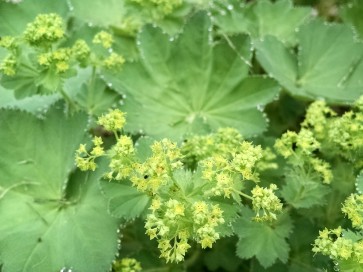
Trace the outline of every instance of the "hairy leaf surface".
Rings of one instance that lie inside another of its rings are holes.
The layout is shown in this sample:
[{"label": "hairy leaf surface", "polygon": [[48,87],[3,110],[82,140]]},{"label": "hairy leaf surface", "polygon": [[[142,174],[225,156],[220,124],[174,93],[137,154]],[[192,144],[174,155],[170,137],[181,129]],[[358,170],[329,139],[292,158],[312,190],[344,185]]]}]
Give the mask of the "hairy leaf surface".
[{"label": "hairy leaf surface", "polygon": [[253,211],[245,207],[242,211],[242,216],[235,224],[235,231],[239,238],[237,245],[237,254],[239,257],[248,259],[255,256],[262,266],[269,267],[278,259],[284,263],[286,263],[288,259],[288,254],[290,248],[286,240],[292,230],[293,225],[288,215],[286,214],[281,215],[276,222],[270,224],[251,221],[251,219],[254,215]]},{"label": "hairy leaf surface", "polygon": [[361,77],[363,70],[363,44],[355,41],[352,30],[348,26],[335,24],[327,25],[317,20],[303,26],[298,34],[298,53],[295,54],[284,46],[282,42],[278,41],[275,37],[269,36],[263,40],[256,43],[258,60],[266,71],[290,92],[294,95],[312,98],[326,98],[329,102],[340,103],[356,100],[362,93],[363,83]]},{"label": "hairy leaf surface", "polygon": [[284,43],[293,44],[296,38],[296,30],[308,19],[311,12],[310,8],[294,7],[291,0],[280,0],[273,3],[268,0],[262,0],[252,2],[246,5],[240,4],[240,1],[229,1],[229,4],[224,4],[216,15],[215,17],[216,23],[221,29],[223,33],[233,34],[240,33],[247,33],[254,39],[259,39],[263,38],[267,35],[272,35]]},{"label": "hairy leaf surface", "polygon": [[0,116],[0,125],[2,133],[0,135],[0,192],[0,262],[4,271],[10,272],[27,271],[59,271],[63,268],[71,268],[77,271],[104,271],[108,270],[117,248],[117,232],[118,222],[108,215],[105,202],[98,188],[98,180],[103,171],[98,171],[90,174],[77,172],[70,174],[74,167],[74,153],[80,143],[84,141],[84,130],[88,121],[85,115],[79,114],[65,118],[62,107],[58,105],[48,112],[44,120],[40,120],[29,114],[11,110],[2,110]]},{"label": "hairy leaf surface", "polygon": [[257,107],[266,104],[275,97],[279,89],[274,81],[260,76],[248,77],[248,62],[251,57],[250,46],[250,40],[245,36],[237,36],[232,39],[236,48],[231,48],[227,41],[213,42],[210,29],[211,25],[210,18],[203,13],[199,13],[191,19],[185,27],[184,31],[176,40],[172,41],[160,29],[149,26],[145,27],[138,37],[141,61],[133,63],[126,64],[122,73],[118,75],[106,75],[107,80],[120,92],[127,94],[124,111],[128,112],[128,130],[136,131],[143,130],[154,137],[168,137],[176,139],[189,132],[200,133],[195,123],[208,125],[211,130],[224,126],[237,127],[242,134],[250,136],[262,132],[266,126],[265,118]]}]

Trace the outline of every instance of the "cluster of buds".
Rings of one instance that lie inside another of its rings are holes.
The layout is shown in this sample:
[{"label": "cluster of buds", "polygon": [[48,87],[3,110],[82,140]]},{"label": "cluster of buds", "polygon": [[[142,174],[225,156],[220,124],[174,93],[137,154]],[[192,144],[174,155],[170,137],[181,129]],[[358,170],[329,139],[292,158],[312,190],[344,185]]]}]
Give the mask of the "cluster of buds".
[{"label": "cluster of buds", "polygon": [[154,18],[155,19],[161,19],[165,16],[171,13],[178,7],[182,5],[183,1],[184,0],[129,0],[131,1],[138,4],[143,6],[146,8],[152,9],[151,11]]},{"label": "cluster of buds", "polygon": [[253,209],[256,213],[255,221],[267,221],[276,220],[277,218],[276,214],[282,211],[282,204],[279,198],[275,195],[274,191],[278,190],[276,184],[270,184],[270,188],[265,188],[258,186],[251,190],[252,196],[252,203]]},{"label": "cluster of buds", "polygon": [[337,227],[339,228],[331,230],[325,229],[319,232],[319,236],[314,242],[312,251],[315,253],[320,253],[324,255],[328,256],[333,260],[337,261],[344,260],[353,260],[359,263],[363,263],[363,240],[357,241],[356,242],[348,238],[344,238],[342,235],[342,227]]},{"label": "cluster of buds", "polygon": [[64,37],[65,34],[64,29],[64,24],[62,19],[59,15],[52,13],[48,14],[41,14],[37,16],[33,22],[28,24],[26,29],[24,33],[24,38],[30,45],[37,46],[48,46]]},{"label": "cluster of buds", "polygon": [[188,240],[193,239],[204,248],[211,247],[214,242],[219,239],[219,235],[216,231],[216,227],[225,222],[222,216],[222,210],[216,205],[210,205],[203,201],[197,201],[192,204],[183,200],[169,199],[165,204],[158,198],[154,198],[150,207],[152,211],[147,217],[145,227],[150,239],[157,239],[159,248],[161,252],[161,257],[165,258],[167,262],[179,262],[183,260],[187,251],[190,247]]},{"label": "cluster of buds", "polygon": [[121,130],[124,126],[126,122],[125,115],[126,114],[118,109],[114,109],[116,110],[111,110],[106,114],[98,118],[98,124],[104,127],[106,130],[111,131],[117,131]]},{"label": "cluster of buds", "polygon": [[317,174],[321,179],[323,183],[329,184],[333,177],[329,163],[321,159],[316,156],[315,151],[319,150],[321,146],[320,142],[314,137],[314,132],[306,128],[302,128],[299,133],[289,131],[283,134],[281,138],[276,140],[274,147],[277,152],[285,158],[288,159],[288,163],[292,165],[301,167],[306,166],[312,168]]},{"label": "cluster of buds", "polygon": [[345,201],[342,208],[342,212],[351,220],[352,224],[352,226],[358,229],[363,229],[363,195],[359,194],[351,194]]},{"label": "cluster of buds", "polygon": [[114,261],[112,265],[112,268],[114,272],[138,272],[142,271],[142,268],[140,262],[133,258],[123,258],[120,260]]},{"label": "cluster of buds", "polygon": [[79,148],[76,152],[76,160],[75,158],[76,165],[80,170],[85,171],[89,170],[94,171],[98,165],[95,163],[95,159],[105,154],[105,151],[104,151],[102,138],[98,137],[94,137],[93,139],[93,143],[94,145],[92,150],[91,150],[89,154],[87,150],[85,144],[81,144]]}]

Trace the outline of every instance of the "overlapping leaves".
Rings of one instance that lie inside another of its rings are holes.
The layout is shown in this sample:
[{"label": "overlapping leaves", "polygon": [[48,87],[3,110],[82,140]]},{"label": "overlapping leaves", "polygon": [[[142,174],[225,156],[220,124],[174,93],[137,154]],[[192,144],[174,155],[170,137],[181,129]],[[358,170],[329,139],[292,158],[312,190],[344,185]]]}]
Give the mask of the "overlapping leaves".
[{"label": "overlapping leaves", "polygon": [[362,94],[363,82],[361,78],[363,70],[363,44],[355,40],[352,30],[348,26],[336,24],[327,25],[317,20],[303,26],[298,34],[298,51],[297,55],[274,37],[270,36],[261,41],[256,43],[257,51],[257,57],[264,69],[293,95],[314,98],[325,98],[330,102],[338,103],[351,102],[355,100]]},{"label": "overlapping leaves", "polygon": [[8,272],[27,271],[59,271],[63,268],[71,268],[77,271],[105,271],[109,268],[117,248],[117,221],[108,215],[103,197],[99,191],[97,181],[103,171],[90,174],[72,173],[74,165],[74,151],[84,138],[84,130],[87,123],[86,115],[78,114],[68,118],[64,117],[63,109],[54,107],[47,114],[44,120],[39,120],[29,114],[12,110],[2,110],[0,116],[0,151],[2,155],[0,160],[0,261],[3,270]]},{"label": "overlapping leaves", "polygon": [[249,136],[262,132],[266,127],[266,119],[257,107],[266,104],[275,97],[279,89],[273,80],[259,76],[248,77],[248,63],[251,57],[249,37],[245,36],[237,36],[232,38],[234,46],[230,46],[227,41],[213,41],[211,30],[211,22],[208,16],[200,12],[189,21],[180,37],[173,41],[159,29],[151,26],[145,27],[138,38],[141,57],[141,61],[125,65],[123,72],[118,75],[108,75],[107,78],[118,91],[127,95],[124,111],[128,112],[129,125],[127,129],[134,131],[142,130],[155,137],[163,137],[178,138],[187,132],[201,133],[201,126],[211,130],[224,126],[236,127],[245,135]]}]

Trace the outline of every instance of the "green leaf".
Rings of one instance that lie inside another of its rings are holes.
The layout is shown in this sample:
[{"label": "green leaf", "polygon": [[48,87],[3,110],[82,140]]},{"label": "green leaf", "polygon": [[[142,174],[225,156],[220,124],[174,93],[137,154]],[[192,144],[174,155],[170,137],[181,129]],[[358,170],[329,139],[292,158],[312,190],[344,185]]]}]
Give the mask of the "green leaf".
[{"label": "green leaf", "polygon": [[357,190],[359,194],[363,194],[363,169],[357,177],[356,180],[356,190]]},{"label": "green leaf", "polygon": [[291,173],[286,173],[286,184],[282,187],[281,192],[282,197],[291,205],[296,208],[309,208],[313,206],[320,206],[326,204],[326,200],[323,198],[330,192],[330,188],[327,186],[322,184],[320,180],[316,180],[306,175],[294,171]]},{"label": "green leaf", "polygon": [[119,182],[115,182],[101,181],[101,185],[102,191],[108,200],[108,210],[112,216],[119,218],[130,219],[134,219],[138,217],[144,213],[147,209],[150,203],[150,197],[144,193],[140,192],[134,187],[124,181],[126,184]]},{"label": "green leaf", "polygon": [[341,7],[340,14],[343,20],[347,23],[351,24],[356,32],[360,38],[361,39],[363,39],[363,19],[361,15],[362,15],[363,11],[363,2],[359,0],[351,0],[350,3],[345,6]]},{"label": "green leaf", "polygon": [[363,72],[363,44],[355,41],[353,32],[348,26],[337,24],[333,24],[327,25],[320,21],[316,20],[302,27],[298,34],[298,53],[296,54],[285,47],[282,42],[278,41],[275,37],[267,36],[264,40],[256,42],[257,54],[257,58],[265,70],[282,85],[293,95],[306,97],[315,99],[321,97],[333,103],[342,103],[351,102],[357,99],[362,93],[363,83],[360,76]]},{"label": "green leaf", "polygon": [[235,231],[239,238],[237,245],[237,255],[244,259],[248,259],[254,256],[256,257],[260,264],[266,268],[272,265],[278,259],[284,263],[288,261],[289,246],[285,239],[291,234],[293,226],[288,214],[283,214],[279,216],[277,221],[270,224],[259,222],[255,222],[251,219],[254,215],[253,211],[247,208],[242,208],[242,216],[235,224]]},{"label": "green leaf", "polygon": [[37,115],[41,114],[45,111],[52,105],[60,99],[58,94],[43,96],[36,95],[19,100],[14,97],[14,92],[7,90],[0,86],[0,108],[18,109],[29,112]]},{"label": "green leaf", "polygon": [[4,271],[10,272],[27,271],[31,272],[44,271],[59,271],[63,268],[68,268],[77,271],[108,271],[117,249],[117,234],[118,222],[108,215],[103,197],[98,188],[98,180],[102,173],[102,169],[91,174],[78,172],[72,173],[74,166],[74,153],[80,143],[84,141],[84,133],[87,123],[87,117],[82,114],[65,117],[63,108],[58,104],[48,112],[43,120],[36,119],[33,115],[13,110],[2,110],[0,116],[0,125],[1,129],[0,140],[0,191],[0,262]]},{"label": "green leaf", "polygon": [[295,7],[294,8],[291,0],[281,0],[274,2],[267,0],[262,0],[253,2],[241,6],[240,1],[229,1],[229,4],[223,4],[215,15],[216,24],[220,27],[222,32],[227,34],[246,33],[250,35],[254,40],[263,38],[267,35],[275,36],[276,38],[284,43],[291,44],[295,43],[296,37],[296,31],[309,17],[311,13],[311,8]]},{"label": "green leaf", "polygon": [[124,111],[128,112],[128,123],[125,129],[133,131],[143,130],[148,134],[157,138],[164,137],[178,139],[187,133],[201,133],[193,123],[202,121],[212,130],[227,126],[234,127],[240,130],[243,135],[250,136],[263,132],[266,128],[266,121],[263,113],[257,108],[269,102],[277,95],[279,88],[274,81],[260,76],[248,77],[248,63],[251,57],[250,42],[247,36],[237,36],[231,39],[234,45],[233,49],[226,40],[213,43],[210,30],[211,24],[209,17],[202,13],[197,13],[185,27],[184,31],[176,40],[172,41],[160,29],[149,26],[145,27],[138,37],[141,61],[126,64],[122,73],[116,76],[111,74],[106,75],[106,80],[112,83],[115,89],[121,93],[127,94]]},{"label": "green leaf", "polygon": [[105,112],[119,101],[120,101],[120,95],[111,90],[110,86],[106,86],[106,83],[96,75],[92,83],[92,71],[91,67],[86,69],[79,69],[76,77],[73,77],[66,80],[64,84],[64,90],[71,99],[83,109],[91,115],[99,115]]},{"label": "green leaf", "polygon": [[11,35],[20,35],[25,29],[27,24],[33,21],[38,14],[43,13],[56,13],[64,17],[68,14],[69,10],[67,6],[67,1],[58,1],[24,0],[17,4],[7,3],[4,1],[0,1],[0,36]]}]

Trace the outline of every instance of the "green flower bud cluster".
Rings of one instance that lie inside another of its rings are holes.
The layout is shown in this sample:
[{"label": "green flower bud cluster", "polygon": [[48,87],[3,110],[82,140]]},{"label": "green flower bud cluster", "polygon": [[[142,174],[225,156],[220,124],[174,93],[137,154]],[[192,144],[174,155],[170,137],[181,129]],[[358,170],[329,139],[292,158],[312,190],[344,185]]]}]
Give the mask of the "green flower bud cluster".
[{"label": "green flower bud cluster", "polygon": [[352,226],[358,229],[363,229],[363,195],[357,194],[351,194],[345,201],[342,208],[342,212],[351,220],[352,224]]},{"label": "green flower bud cluster", "polygon": [[353,161],[359,169],[363,164],[363,159],[362,155],[363,149],[363,118],[362,97],[355,102],[352,110],[345,112],[342,116],[338,116],[334,111],[327,107],[325,101],[317,101],[311,104],[307,111],[306,118],[302,125],[306,129],[310,129],[314,133],[314,137],[320,142],[322,151],[328,153],[328,156],[332,156],[336,155],[341,156],[348,160]]},{"label": "green flower bud cluster", "polygon": [[164,139],[160,141],[155,141],[151,146],[152,155],[143,162],[135,162],[133,165],[135,169],[129,177],[133,185],[139,190],[145,192],[149,192],[152,194],[156,194],[160,187],[169,184],[172,180],[173,173],[176,169],[180,169],[184,166],[181,161],[181,153],[179,149],[176,144],[167,139]]},{"label": "green flower bud cluster", "polygon": [[38,55],[38,63],[43,66],[49,69],[52,65],[54,67],[57,73],[62,73],[66,72],[70,68],[69,64],[71,56],[72,51],[68,48],[61,48],[51,52],[45,53]]},{"label": "green flower bud cluster", "polygon": [[0,71],[4,74],[8,76],[12,76],[16,74],[16,65],[17,65],[15,56],[10,54],[11,55],[6,56],[4,60],[0,63]]},{"label": "green flower bud cluster", "polygon": [[333,177],[331,170],[330,164],[322,159],[318,158],[314,152],[319,150],[321,146],[320,142],[315,138],[313,132],[305,128],[302,128],[299,133],[288,131],[283,134],[281,138],[276,140],[274,147],[277,152],[285,158],[286,158],[288,163],[294,166],[305,167],[314,169],[315,171],[321,178],[324,183],[330,183]]},{"label": "green flower bud cluster", "polygon": [[91,51],[87,43],[83,40],[79,39],[74,44],[71,49],[72,53],[72,54],[76,60],[80,63],[81,66],[86,66],[86,65],[91,53]]},{"label": "green flower bud cluster", "polygon": [[3,36],[5,37],[1,37],[0,42],[0,47],[2,47],[9,50],[12,50],[17,48],[17,42],[15,38],[10,36]]},{"label": "green flower bud cluster", "polygon": [[232,193],[240,188],[241,180],[251,180],[257,182],[259,181],[259,176],[257,171],[254,170],[257,163],[263,156],[262,149],[260,146],[254,146],[251,142],[242,141],[232,149],[231,149],[223,154],[219,154],[213,155],[201,161],[200,164],[203,178],[215,184],[210,191],[210,193],[215,196],[223,196],[229,198],[231,197]]},{"label": "green flower bud cluster", "polygon": [[113,271],[116,272],[138,272],[142,271],[142,268],[140,262],[133,258],[122,258],[121,260],[115,261],[113,262],[112,267]]},{"label": "green flower bud cluster", "polygon": [[76,165],[80,170],[85,171],[89,170],[93,171],[95,170],[97,166],[95,162],[95,159],[105,154],[105,151],[104,151],[102,138],[98,137],[94,137],[93,140],[93,144],[94,144],[93,148],[89,154],[87,151],[87,149],[85,144],[81,144],[79,148],[76,152],[76,156],[75,161]]},{"label": "green flower bud cluster", "polygon": [[214,154],[223,154],[234,148],[243,141],[243,137],[236,129],[232,128],[220,128],[217,132],[212,134],[201,136],[194,136],[187,139],[183,144],[181,148],[182,153],[184,157],[183,162],[190,166],[194,166],[198,162]]},{"label": "green flower bud cluster", "polygon": [[270,184],[270,188],[265,188],[258,186],[258,185],[251,190],[252,196],[252,203],[253,209],[256,213],[255,221],[271,221],[277,219],[276,213],[282,212],[282,204],[279,198],[275,195],[274,191],[278,190],[276,184]]},{"label": "green flower bud cluster", "polygon": [[114,42],[113,36],[109,33],[105,31],[100,31],[102,32],[98,32],[94,37],[92,42],[96,44],[101,44],[104,48],[108,49],[112,47],[112,45]]},{"label": "green flower bud cluster", "polygon": [[130,0],[130,1],[138,4],[148,9],[153,9],[152,13],[154,18],[157,19],[161,19],[167,15],[173,12],[175,9],[183,4],[183,0]]},{"label": "green flower bud cluster", "polygon": [[114,109],[116,110],[109,110],[109,113],[98,118],[98,124],[103,126],[106,130],[111,131],[117,131],[121,130],[124,126],[126,122],[125,115],[126,114],[118,109]]},{"label": "green flower bud cluster", "polygon": [[353,240],[346,238],[342,237],[342,227],[337,227],[339,228],[331,230],[325,229],[319,232],[319,236],[314,242],[312,251],[315,253],[320,253],[327,256],[336,261],[345,260],[351,260],[355,261],[359,263],[363,263],[363,240],[358,241],[354,242]]},{"label": "green flower bud cluster", "polygon": [[33,22],[28,24],[26,29],[24,33],[24,38],[30,45],[35,46],[48,46],[64,37],[65,34],[63,25],[64,25],[62,18],[59,15],[52,13],[48,14],[41,14],[37,16]]},{"label": "green flower bud cluster", "polygon": [[224,223],[221,210],[218,205],[213,205],[209,204],[204,201],[198,201],[191,203],[183,200],[170,199],[163,203],[160,198],[154,198],[150,208],[152,211],[147,217],[145,227],[150,239],[156,238],[158,242],[158,247],[161,252],[160,257],[165,258],[167,262],[179,262],[183,260],[187,250],[191,247],[187,241],[192,238],[204,248],[211,248],[213,243],[220,238],[215,228],[219,225]]}]

